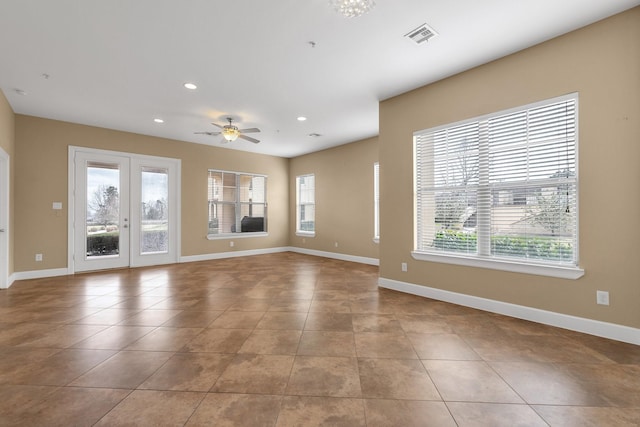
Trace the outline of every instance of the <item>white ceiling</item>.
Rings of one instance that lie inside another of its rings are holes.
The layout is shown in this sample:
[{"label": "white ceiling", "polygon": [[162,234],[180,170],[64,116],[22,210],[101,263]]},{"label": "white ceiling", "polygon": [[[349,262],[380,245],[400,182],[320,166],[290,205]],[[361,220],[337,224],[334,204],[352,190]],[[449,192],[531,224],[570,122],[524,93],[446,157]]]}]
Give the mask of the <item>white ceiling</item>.
[{"label": "white ceiling", "polygon": [[[108,0],[0,0],[0,87],[16,113],[285,157],[291,157],[378,135],[378,102],[560,35],[640,4],[640,0],[378,0],[375,9],[363,17],[347,19],[333,11],[326,0]],[[221,138],[192,134],[196,131],[216,131],[210,122],[224,123],[227,116],[235,117],[240,128],[259,127],[263,132],[250,135],[263,141],[258,145],[241,140],[222,146]],[[402,36],[425,22],[440,35],[418,46]],[[182,87],[185,82],[194,82],[199,88],[193,92]],[[153,122],[154,117],[166,120],[162,125]],[[295,119],[302,115],[309,118],[303,123]]]}]

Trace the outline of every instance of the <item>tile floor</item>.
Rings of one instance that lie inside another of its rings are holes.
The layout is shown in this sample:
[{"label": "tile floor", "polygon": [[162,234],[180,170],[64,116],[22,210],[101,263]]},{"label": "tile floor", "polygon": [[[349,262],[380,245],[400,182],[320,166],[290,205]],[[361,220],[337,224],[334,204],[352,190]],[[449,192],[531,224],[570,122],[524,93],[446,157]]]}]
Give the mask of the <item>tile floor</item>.
[{"label": "tile floor", "polygon": [[125,425],[226,426],[546,426],[611,426],[640,424],[640,347],[594,337],[378,288],[376,267],[289,253],[278,254],[16,282],[9,290],[0,291],[0,425],[41,426]]}]

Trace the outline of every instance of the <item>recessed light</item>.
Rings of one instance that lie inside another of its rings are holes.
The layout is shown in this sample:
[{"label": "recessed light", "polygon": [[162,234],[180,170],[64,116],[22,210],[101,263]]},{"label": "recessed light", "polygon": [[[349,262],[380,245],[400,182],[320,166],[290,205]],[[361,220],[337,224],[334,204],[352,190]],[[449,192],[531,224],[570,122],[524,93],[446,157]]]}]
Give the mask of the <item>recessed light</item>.
[{"label": "recessed light", "polygon": [[164,123],[164,120],[159,118],[155,118],[152,120],[156,123]]},{"label": "recessed light", "polygon": [[306,121],[307,119],[307,117],[301,116],[297,117],[297,120],[300,121]]},{"label": "recessed light", "polygon": [[15,90],[14,88],[15,93],[19,94],[17,95],[26,96],[27,94],[27,92],[21,89],[16,88]]},{"label": "recessed light", "polygon": [[310,137],[319,137],[322,135],[318,133],[311,133],[307,135]]},{"label": "recessed light", "polygon": [[188,83],[184,83],[184,87],[188,89],[193,90],[197,89],[197,86],[193,83],[186,82]]}]

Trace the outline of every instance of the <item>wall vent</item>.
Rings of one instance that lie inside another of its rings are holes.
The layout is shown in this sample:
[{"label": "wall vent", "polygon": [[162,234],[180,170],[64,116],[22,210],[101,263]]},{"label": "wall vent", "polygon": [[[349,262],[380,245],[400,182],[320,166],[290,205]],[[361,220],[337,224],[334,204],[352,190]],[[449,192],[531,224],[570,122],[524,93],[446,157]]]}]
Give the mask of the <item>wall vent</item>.
[{"label": "wall vent", "polygon": [[421,25],[415,29],[411,31],[403,36],[411,40],[417,44],[421,44],[425,42],[438,35],[438,33],[430,27],[426,23]]}]

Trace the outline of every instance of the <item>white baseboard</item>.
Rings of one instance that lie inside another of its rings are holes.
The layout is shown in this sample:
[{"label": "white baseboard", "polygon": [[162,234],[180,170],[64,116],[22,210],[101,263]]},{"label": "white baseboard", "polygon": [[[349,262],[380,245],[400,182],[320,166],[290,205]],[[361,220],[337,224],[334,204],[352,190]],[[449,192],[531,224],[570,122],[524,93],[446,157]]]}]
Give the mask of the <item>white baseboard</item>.
[{"label": "white baseboard", "polygon": [[359,263],[378,266],[379,264],[379,260],[375,258],[371,258],[351,255],[331,252],[321,251],[302,248],[296,247],[289,247],[288,250],[292,252],[316,256],[335,259],[346,261]]},{"label": "white baseboard", "polygon": [[202,261],[221,259],[267,254],[278,253],[290,251],[290,247],[277,247],[275,248],[270,248],[239,251],[235,251],[216,253],[188,256],[181,256],[179,262],[182,263]]},{"label": "white baseboard", "polygon": [[[268,254],[286,252],[293,252],[316,256],[366,264],[373,265],[379,265],[378,259],[328,252],[312,250],[294,247],[277,247],[271,248],[205,254],[189,256],[181,256],[178,262],[182,263],[202,261]],[[13,273],[9,278],[9,287],[15,280],[24,280],[51,277],[73,274],[66,268],[17,272]]]},{"label": "white baseboard", "polygon": [[10,283],[17,280],[24,280],[44,278],[51,277],[62,276],[71,274],[67,268],[58,268],[56,269],[49,269],[19,272],[15,272],[12,274],[13,280],[10,279]]},{"label": "white baseboard", "polygon": [[13,283],[16,280],[13,273],[7,277],[7,281],[5,285],[6,286],[0,286],[0,289],[8,289]]},{"label": "white baseboard", "polygon": [[379,260],[374,258],[370,258],[337,253],[313,250],[296,247],[278,247],[274,248],[259,249],[253,250],[224,252],[180,257],[180,263],[231,258],[285,252],[292,252],[315,256],[323,257],[371,265],[379,265]]},{"label": "white baseboard", "polygon": [[378,281],[379,286],[385,288],[455,304],[526,320],[588,334],[624,342],[633,344],[640,345],[640,329],[584,318],[562,314],[514,304],[472,296],[380,277]]}]

